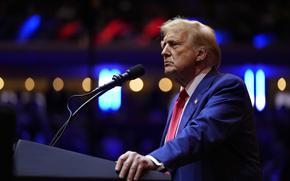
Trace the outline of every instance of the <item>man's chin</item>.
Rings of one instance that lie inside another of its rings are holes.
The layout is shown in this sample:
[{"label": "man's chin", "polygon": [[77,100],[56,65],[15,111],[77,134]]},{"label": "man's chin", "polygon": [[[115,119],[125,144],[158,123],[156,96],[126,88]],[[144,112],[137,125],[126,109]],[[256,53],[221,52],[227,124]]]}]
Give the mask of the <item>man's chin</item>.
[{"label": "man's chin", "polygon": [[174,75],[176,71],[174,69],[170,68],[165,68],[164,70],[164,74],[168,76],[173,76]]}]

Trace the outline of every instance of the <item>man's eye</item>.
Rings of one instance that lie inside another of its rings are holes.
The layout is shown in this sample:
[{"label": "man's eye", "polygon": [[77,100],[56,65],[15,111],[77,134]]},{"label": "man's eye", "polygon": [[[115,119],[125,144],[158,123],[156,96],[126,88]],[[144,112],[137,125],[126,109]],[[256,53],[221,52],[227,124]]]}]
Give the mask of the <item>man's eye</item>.
[{"label": "man's eye", "polygon": [[176,48],[179,44],[176,42],[172,42],[171,45],[171,47]]}]

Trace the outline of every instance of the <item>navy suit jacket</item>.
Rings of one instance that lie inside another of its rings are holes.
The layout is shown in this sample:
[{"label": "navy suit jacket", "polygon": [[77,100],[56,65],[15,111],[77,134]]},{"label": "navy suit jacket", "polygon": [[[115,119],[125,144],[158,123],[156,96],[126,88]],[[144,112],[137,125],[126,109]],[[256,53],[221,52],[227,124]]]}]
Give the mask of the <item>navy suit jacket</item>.
[{"label": "navy suit jacket", "polygon": [[176,98],[172,102],[169,112],[166,126],[161,143],[162,146],[149,154],[161,162],[162,162],[171,173],[174,181],[185,181],[189,180],[200,181],[257,181],[261,180],[259,155],[253,119],[252,105],[245,85],[241,79],[236,76],[229,74],[222,74],[213,69],[204,78],[200,83],[190,98],[188,103],[184,111],[176,137],[172,140],[164,143],[165,136],[168,129],[174,103]]}]

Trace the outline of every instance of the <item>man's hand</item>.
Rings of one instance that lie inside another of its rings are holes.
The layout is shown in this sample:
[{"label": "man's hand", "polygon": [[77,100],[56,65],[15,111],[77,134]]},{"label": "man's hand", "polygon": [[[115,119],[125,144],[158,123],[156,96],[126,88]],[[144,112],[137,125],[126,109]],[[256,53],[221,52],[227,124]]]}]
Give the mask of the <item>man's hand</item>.
[{"label": "man's hand", "polygon": [[119,172],[119,177],[121,178],[125,178],[127,174],[127,181],[138,180],[142,174],[144,172],[143,171],[151,169],[156,169],[157,167],[150,159],[146,157],[135,152],[129,151],[119,157],[117,161],[117,163],[115,167],[115,170]]}]

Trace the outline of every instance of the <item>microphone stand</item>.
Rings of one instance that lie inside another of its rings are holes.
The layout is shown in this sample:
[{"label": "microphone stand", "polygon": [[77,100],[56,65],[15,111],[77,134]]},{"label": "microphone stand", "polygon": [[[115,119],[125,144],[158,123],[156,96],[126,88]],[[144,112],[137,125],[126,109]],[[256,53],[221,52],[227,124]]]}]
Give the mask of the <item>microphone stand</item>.
[{"label": "microphone stand", "polygon": [[[50,143],[49,142],[49,146],[55,146],[55,145],[58,141],[64,132],[68,125],[76,114],[86,105],[94,99],[100,96],[109,90],[116,86],[121,86],[126,80],[123,75],[119,74],[117,75],[113,75],[112,79],[113,79],[112,81],[100,87],[98,87],[90,92],[85,94],[79,95],[73,95],[69,98],[67,106],[67,108],[69,112],[69,116],[67,120],[61,127],[54,136]],[[92,93],[93,94],[91,97],[82,104],[73,112],[71,110],[69,106],[69,103],[72,98],[77,97],[82,97],[91,95]]]}]

